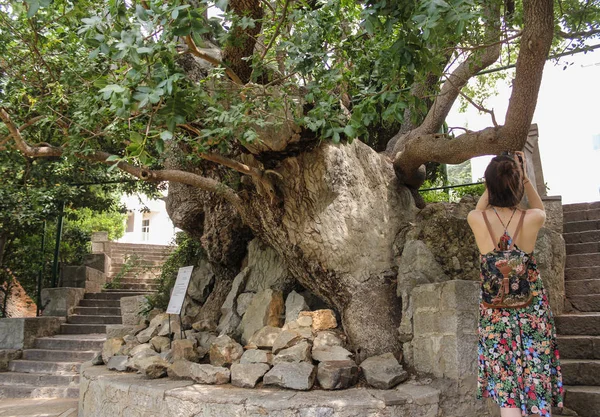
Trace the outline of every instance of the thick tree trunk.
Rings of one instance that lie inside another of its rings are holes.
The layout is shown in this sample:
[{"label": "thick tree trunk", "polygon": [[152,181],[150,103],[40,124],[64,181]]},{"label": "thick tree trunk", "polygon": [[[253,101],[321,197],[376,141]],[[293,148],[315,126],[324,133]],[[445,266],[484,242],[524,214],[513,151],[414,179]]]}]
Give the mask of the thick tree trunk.
[{"label": "thick tree trunk", "polygon": [[[351,144],[335,145],[326,142],[311,151],[283,160],[275,170],[282,176],[275,184],[281,202],[272,204],[267,197],[252,191],[240,193],[246,203],[241,217],[255,235],[268,244],[286,261],[291,273],[299,283],[331,305],[340,313],[342,323],[358,359],[387,352],[400,353],[401,345],[396,334],[401,318],[401,302],[396,296],[395,280],[396,272],[393,246],[397,233],[413,219],[416,211],[410,192],[398,184],[390,161],[358,140]],[[208,201],[204,201],[202,210],[198,208],[199,201],[184,188],[171,187],[169,201],[178,203],[178,214],[185,199],[195,202],[189,208],[193,215],[175,214],[176,226],[188,229],[181,219],[197,220],[203,217],[203,226],[195,225],[196,229],[203,231],[203,242],[211,261],[223,265],[227,254],[242,253],[231,249],[247,242],[233,223],[226,221],[227,216],[236,218],[224,202],[214,210],[214,220],[210,221],[207,216],[214,209],[207,209]]]},{"label": "thick tree trunk", "polygon": [[400,353],[401,347],[396,334],[401,317],[400,303],[395,294],[395,284],[388,278],[395,277],[393,243],[398,231],[414,218],[415,208],[409,191],[397,184],[392,166],[388,159],[380,155],[358,140],[348,145],[334,145],[325,143],[311,152],[284,160],[278,171],[284,179],[278,184],[283,202],[281,206],[274,208],[261,199],[250,199],[250,216],[255,219],[251,226],[256,235],[268,243],[287,261],[292,273],[301,284],[332,305],[340,312],[344,328],[359,360],[370,356],[387,352]]}]

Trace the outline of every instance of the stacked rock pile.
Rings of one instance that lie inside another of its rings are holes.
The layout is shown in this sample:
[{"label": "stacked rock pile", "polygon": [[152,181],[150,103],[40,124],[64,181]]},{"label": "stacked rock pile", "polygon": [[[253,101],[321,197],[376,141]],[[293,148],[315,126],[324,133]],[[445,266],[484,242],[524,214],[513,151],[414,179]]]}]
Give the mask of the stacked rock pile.
[{"label": "stacked rock pile", "polygon": [[[102,353],[94,360],[95,365],[105,363],[111,370],[128,372],[136,371],[150,378],[169,377],[175,379],[189,379],[201,384],[231,384],[238,387],[253,388],[262,381],[262,385],[273,385],[296,390],[309,390],[318,384],[322,389],[332,390],[348,388],[357,384],[360,371],[369,385],[376,388],[388,389],[406,380],[409,376],[392,353],[369,358],[358,365],[353,358],[353,353],[346,349],[346,337],[339,327],[333,310],[300,311],[292,308],[292,302],[287,307],[286,322],[282,327],[270,325],[263,326],[246,339],[241,335],[244,346],[226,334],[193,329],[182,331],[177,321],[171,319],[164,313],[155,315],[147,326],[143,324],[132,329],[124,328],[124,334],[106,340]],[[291,297],[298,298],[298,294],[292,292]]]}]

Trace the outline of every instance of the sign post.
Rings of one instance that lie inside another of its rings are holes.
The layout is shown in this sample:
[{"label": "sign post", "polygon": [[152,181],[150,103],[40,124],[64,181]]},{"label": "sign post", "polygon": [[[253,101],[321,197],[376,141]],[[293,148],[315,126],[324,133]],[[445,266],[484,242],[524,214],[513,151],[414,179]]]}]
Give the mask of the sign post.
[{"label": "sign post", "polygon": [[169,303],[166,312],[169,316],[169,332],[170,330],[170,314],[174,314],[179,315],[180,321],[180,329],[182,339],[183,337],[183,327],[180,313],[183,305],[191,277],[194,266],[188,266],[179,268],[179,269],[176,281],[172,291]]}]

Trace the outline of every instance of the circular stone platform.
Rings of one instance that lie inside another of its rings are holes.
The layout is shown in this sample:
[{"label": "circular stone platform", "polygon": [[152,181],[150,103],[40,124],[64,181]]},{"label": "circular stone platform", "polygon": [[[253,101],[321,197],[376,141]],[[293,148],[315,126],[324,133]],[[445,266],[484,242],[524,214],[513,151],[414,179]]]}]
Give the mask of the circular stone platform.
[{"label": "circular stone platform", "polygon": [[414,382],[407,382],[391,390],[380,390],[359,388],[337,391],[314,390],[305,392],[273,388],[242,389],[228,384],[219,386],[195,384],[191,381],[178,381],[166,379],[149,380],[137,374],[108,371],[105,366],[84,366],[81,371],[79,416],[90,417],[237,417],[407,417],[434,417],[438,416],[439,391],[426,385],[418,385]]}]

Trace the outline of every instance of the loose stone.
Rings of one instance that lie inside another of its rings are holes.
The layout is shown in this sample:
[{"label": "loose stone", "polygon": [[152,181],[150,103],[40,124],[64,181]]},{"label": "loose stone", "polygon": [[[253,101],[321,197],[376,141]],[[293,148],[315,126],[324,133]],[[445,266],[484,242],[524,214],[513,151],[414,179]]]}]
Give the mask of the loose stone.
[{"label": "loose stone", "polygon": [[316,349],[313,347],[312,351],[312,355],[313,359],[320,362],[327,361],[342,361],[351,359],[352,353],[340,346],[329,346],[324,348]]},{"label": "loose stone", "polygon": [[181,359],[173,362],[169,367],[167,371],[169,378],[178,380],[183,379],[192,379],[191,370],[193,363],[186,360]]},{"label": "loose stone", "polygon": [[229,383],[230,377],[230,370],[226,368],[222,367],[215,366],[207,364],[198,364],[192,363],[189,365],[190,369],[190,374],[193,380],[199,383],[204,384],[210,384],[214,385],[225,384]]},{"label": "loose stone", "polygon": [[259,330],[249,339],[248,344],[264,349],[271,349],[276,339],[282,331],[282,329],[277,327],[271,326],[264,326]]},{"label": "loose stone", "polygon": [[102,358],[104,363],[108,363],[108,360],[113,356],[117,354],[121,348],[121,346],[126,342],[121,338],[110,338],[105,341],[103,345],[102,352]]},{"label": "loose stone", "polygon": [[272,352],[258,349],[251,349],[245,351],[241,358],[240,362],[241,364],[252,363],[265,363],[271,365],[273,361],[273,356]]},{"label": "loose stone", "polygon": [[231,365],[231,381],[232,385],[244,388],[254,388],[259,381],[266,373],[270,368],[269,364],[261,363],[248,363],[244,364],[238,363]]},{"label": "loose stone", "polygon": [[276,354],[283,349],[289,348],[299,342],[303,339],[301,335],[298,332],[290,330],[285,330],[280,333],[276,339],[273,344],[272,350],[274,354]]},{"label": "loose stone", "polygon": [[307,341],[303,341],[287,349],[280,351],[273,359],[273,364],[287,363],[292,362],[312,362],[310,353],[311,347]]},{"label": "loose stone", "polygon": [[243,347],[228,336],[224,335],[216,338],[209,351],[210,361],[213,366],[227,366],[239,361],[239,360],[244,352]]},{"label": "loose stone", "polygon": [[317,378],[321,387],[328,390],[341,389],[349,388],[357,383],[358,379],[358,367],[354,361],[350,360],[344,360],[340,361],[325,361],[318,364]]},{"label": "loose stone", "polygon": [[382,389],[389,389],[408,379],[408,374],[399,363],[392,353],[387,353],[382,355],[371,357],[362,362],[360,366],[368,383],[375,388]]},{"label": "loose stone", "polygon": [[130,368],[128,368],[128,362],[129,358],[130,357],[121,355],[119,356],[113,356],[108,360],[107,367],[109,370],[122,371],[120,372],[126,371]]},{"label": "loose stone", "polygon": [[200,359],[197,351],[195,348],[195,341],[187,339],[181,339],[179,340],[174,340],[172,343],[172,347],[171,351],[173,360],[185,359],[189,361],[196,362]]},{"label": "loose stone", "polygon": [[308,390],[312,388],[316,375],[316,368],[311,364],[304,362],[298,363],[281,363],[274,366],[268,373],[264,375],[263,380],[264,384],[269,385],[274,385],[297,390]]}]

